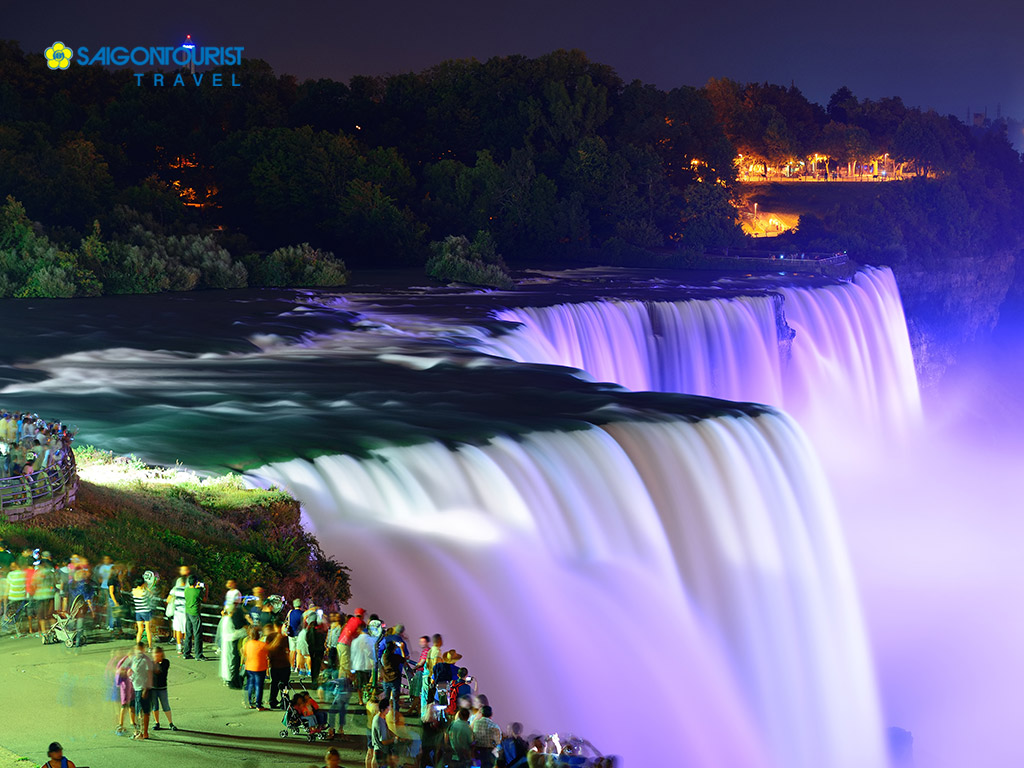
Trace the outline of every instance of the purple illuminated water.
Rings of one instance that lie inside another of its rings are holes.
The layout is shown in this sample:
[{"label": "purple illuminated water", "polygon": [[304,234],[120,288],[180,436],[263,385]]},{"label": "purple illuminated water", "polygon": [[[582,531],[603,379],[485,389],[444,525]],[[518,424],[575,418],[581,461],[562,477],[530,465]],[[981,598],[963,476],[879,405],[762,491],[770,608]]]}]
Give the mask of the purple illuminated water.
[{"label": "purple illuminated water", "polygon": [[257,474],[297,493],[325,546],[342,554],[358,575],[356,600],[383,607],[413,628],[444,625],[502,712],[548,730],[581,733],[636,765],[653,756],[630,718],[642,707],[644,728],[673,735],[668,750],[675,765],[788,767],[883,765],[882,729],[870,660],[837,518],[818,463],[798,428],[782,414],[755,417],[722,417],[691,423],[666,419],[651,423],[619,422],[585,431],[532,433],[517,441],[499,437],[480,447],[447,448],[437,443],[377,450],[367,459],[335,456],[273,464]]},{"label": "purple illuminated water", "polygon": [[[867,268],[857,273],[852,281],[817,287],[778,287],[773,295],[674,301],[601,301],[503,309],[495,313],[500,319],[522,324],[510,334],[484,340],[478,345],[485,351],[519,361],[557,364],[581,369],[596,380],[616,382],[630,389],[678,392],[769,404],[788,410],[810,434],[820,449],[862,447],[861,438],[901,436],[920,423],[921,407],[911,350],[898,289],[890,269]],[[790,328],[794,334],[791,345],[786,344]]]}]

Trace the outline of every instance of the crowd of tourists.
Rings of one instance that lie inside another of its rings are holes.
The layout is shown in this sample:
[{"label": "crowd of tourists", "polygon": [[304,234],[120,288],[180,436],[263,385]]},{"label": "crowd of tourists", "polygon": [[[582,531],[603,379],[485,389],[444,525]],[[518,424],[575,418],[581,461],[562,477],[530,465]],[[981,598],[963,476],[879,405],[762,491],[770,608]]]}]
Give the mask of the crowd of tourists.
[{"label": "crowd of tourists", "polygon": [[[556,736],[526,735],[518,722],[500,729],[486,695],[481,694],[457,650],[445,648],[441,634],[419,636],[414,648],[401,624],[389,626],[378,616],[357,608],[351,615],[319,606],[313,601],[265,594],[259,585],[244,596],[234,580],[227,581],[219,608],[209,609],[215,591],[187,566],[181,566],[174,581],[166,586],[157,575],[102,556],[96,567],[77,553],[58,565],[45,553],[26,549],[15,555],[0,539],[0,606],[17,636],[47,631],[47,623],[77,604],[81,622],[99,633],[130,632],[135,636],[131,651],[115,653],[110,664],[111,693],[118,706],[116,732],[140,740],[150,739],[152,731],[176,730],[167,690],[172,653],[185,660],[207,661],[207,635],[213,634],[222,684],[242,692],[242,708],[282,713],[285,723],[291,716],[330,740],[344,735],[352,706],[367,714],[366,768],[405,765],[441,768],[494,768],[606,764],[587,743],[574,739],[562,744]],[[420,719],[419,730],[405,727],[404,716]],[[166,631],[167,650],[156,641],[161,630]]]},{"label": "crowd of tourists", "polygon": [[33,474],[59,464],[73,439],[73,433],[59,422],[46,422],[35,414],[6,411],[0,411],[0,478],[10,478]]}]

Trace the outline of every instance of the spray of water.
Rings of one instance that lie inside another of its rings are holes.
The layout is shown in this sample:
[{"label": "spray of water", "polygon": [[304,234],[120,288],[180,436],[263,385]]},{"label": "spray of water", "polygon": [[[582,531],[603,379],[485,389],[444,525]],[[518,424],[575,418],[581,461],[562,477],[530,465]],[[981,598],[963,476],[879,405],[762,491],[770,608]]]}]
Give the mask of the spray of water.
[{"label": "spray of water", "polygon": [[790,768],[881,766],[885,761],[871,665],[841,534],[821,470],[800,429],[780,413],[686,421],[621,422],[570,432],[542,432],[452,450],[437,443],[382,449],[363,459],[337,456],[272,464],[255,473],[264,481],[280,484],[299,496],[320,539],[354,568],[356,597],[425,632],[443,628],[509,714],[552,730],[577,732],[636,765],[652,759],[651,745],[637,737],[643,729],[675,736],[655,747],[676,765]]}]

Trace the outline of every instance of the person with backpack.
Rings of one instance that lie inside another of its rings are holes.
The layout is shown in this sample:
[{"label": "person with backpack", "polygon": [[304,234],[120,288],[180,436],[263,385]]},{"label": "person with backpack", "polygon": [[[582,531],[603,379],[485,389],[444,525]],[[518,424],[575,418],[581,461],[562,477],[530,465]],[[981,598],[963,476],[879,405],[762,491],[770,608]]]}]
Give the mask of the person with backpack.
[{"label": "person with backpack", "polygon": [[472,696],[472,678],[468,677],[468,668],[462,667],[458,669],[456,679],[449,683],[447,702],[445,712],[449,721],[453,720],[459,711],[466,709],[468,720],[469,702]]},{"label": "person with backpack", "polygon": [[453,649],[444,653],[440,661],[434,664],[430,680],[431,688],[436,692],[432,700],[439,703],[442,696],[447,693],[449,684],[456,678],[458,669],[456,664],[463,656]]},{"label": "person with backpack", "polygon": [[375,652],[377,662],[380,666],[383,683],[382,694],[385,698],[391,697],[394,710],[399,711],[399,698],[401,690],[402,671],[405,663],[409,656],[408,647],[404,637],[404,626],[400,624],[378,639]]},{"label": "person with backpack", "polygon": [[304,617],[305,625],[305,650],[308,656],[309,666],[310,684],[314,687],[318,686],[318,680],[326,649],[326,637],[329,626],[323,615],[323,610],[311,604]]},{"label": "person with backpack", "polygon": [[380,676],[382,683],[382,697],[390,701],[395,712],[399,712],[399,698],[401,689],[402,669],[404,658],[393,644],[387,649],[379,660],[380,670]]},{"label": "person with backpack", "polygon": [[47,751],[48,759],[40,768],[76,768],[75,763],[64,756],[62,745],[58,742],[52,742],[49,746]]}]

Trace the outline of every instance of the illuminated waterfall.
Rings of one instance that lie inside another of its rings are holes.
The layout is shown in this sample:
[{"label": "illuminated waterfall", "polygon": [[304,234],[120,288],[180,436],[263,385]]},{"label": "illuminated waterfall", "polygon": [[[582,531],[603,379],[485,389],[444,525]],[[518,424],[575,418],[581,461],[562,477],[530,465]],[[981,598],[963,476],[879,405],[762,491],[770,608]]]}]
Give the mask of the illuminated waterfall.
[{"label": "illuminated waterfall", "polygon": [[615,382],[633,390],[669,391],[770,404],[790,411],[821,447],[841,433],[846,441],[864,435],[899,436],[920,419],[920,400],[906,325],[895,279],[889,269],[864,268],[851,281],[822,286],[773,288],[773,295],[669,301],[597,301],[497,310],[497,318],[521,324],[514,332],[481,342],[482,350],[518,361],[564,365],[581,369],[597,380]]},{"label": "illuminated waterfall", "polygon": [[[492,699],[498,720],[521,719],[530,727],[579,733],[607,752],[623,755],[629,765],[644,765],[656,754],[669,764],[721,768],[760,766],[767,768],[879,768],[885,764],[871,665],[837,520],[818,462],[794,422],[780,413],[737,413],[693,422],[670,418],[619,422],[567,432],[534,432],[451,449],[437,442],[377,449],[365,458],[337,455],[271,464],[255,472],[261,482],[281,485],[300,498],[322,544],[353,568],[354,601],[422,633],[443,631],[447,646],[457,648]],[[659,734],[656,744],[642,734]]]}]

